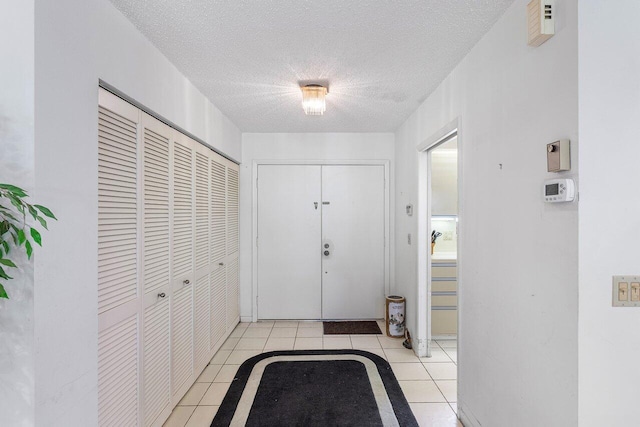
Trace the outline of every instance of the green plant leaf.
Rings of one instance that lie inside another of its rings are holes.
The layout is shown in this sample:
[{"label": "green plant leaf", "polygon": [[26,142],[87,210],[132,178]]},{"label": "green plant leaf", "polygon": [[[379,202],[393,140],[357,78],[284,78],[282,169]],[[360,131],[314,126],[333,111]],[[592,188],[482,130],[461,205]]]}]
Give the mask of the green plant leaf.
[{"label": "green plant leaf", "polygon": [[0,213],[2,217],[13,219],[13,220],[18,221],[16,217],[11,213],[12,211],[7,208],[0,206]]},{"label": "green plant leaf", "polygon": [[30,205],[26,204],[27,207],[29,212],[35,220],[37,219],[38,215],[38,213],[36,209]]},{"label": "green plant leaf", "polygon": [[2,278],[8,280],[13,279],[9,275],[8,276],[2,267],[0,267],[0,278]]},{"label": "green plant leaf", "polygon": [[33,252],[33,248],[30,242],[27,240],[25,243],[25,249],[29,260],[31,257]]},{"label": "green plant leaf", "polygon": [[17,267],[11,260],[7,259],[0,259],[0,264],[10,267],[17,268]]},{"label": "green plant leaf", "polygon": [[20,197],[27,197],[27,195],[26,191],[16,186],[11,185],[7,184],[0,184],[0,189],[4,189],[9,191],[15,194]]},{"label": "green plant leaf", "polygon": [[6,241],[2,241],[2,243],[1,243],[4,249],[4,253],[7,254],[10,252],[10,247],[8,242]]},{"label": "green plant leaf", "polygon": [[41,235],[35,228],[31,227],[30,228],[30,232],[31,236],[36,243],[40,246],[42,246],[41,239]]},{"label": "green plant leaf", "polygon": [[1,283],[0,285],[0,298],[10,299],[9,298],[9,297],[5,290],[4,286]]},{"label": "green plant leaf", "polygon": [[57,219],[53,213],[47,208],[45,206],[39,205],[34,205],[35,209],[36,208],[46,216],[53,219]]},{"label": "green plant leaf", "polygon": [[36,217],[36,218],[38,221],[43,227],[44,228],[48,230],[47,224],[45,219],[39,216]]},{"label": "green plant leaf", "polygon": [[24,207],[22,204],[22,200],[9,194],[8,196],[11,202],[18,210],[21,214],[24,214]]},{"label": "green plant leaf", "polygon": [[26,235],[23,229],[18,229],[17,236],[19,246],[20,245],[22,245],[26,240]]}]

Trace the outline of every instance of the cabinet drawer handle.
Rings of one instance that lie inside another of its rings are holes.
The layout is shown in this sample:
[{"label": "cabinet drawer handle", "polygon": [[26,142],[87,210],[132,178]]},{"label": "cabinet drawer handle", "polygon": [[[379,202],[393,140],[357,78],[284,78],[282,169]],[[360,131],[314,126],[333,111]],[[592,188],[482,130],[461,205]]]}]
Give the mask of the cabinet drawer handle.
[{"label": "cabinet drawer handle", "polygon": [[187,279],[183,281],[184,286],[185,285],[189,285],[190,284],[190,280]]},{"label": "cabinet drawer handle", "polygon": [[217,265],[221,266],[224,266],[224,262],[221,262]]},{"label": "cabinet drawer handle", "polygon": [[158,293],[158,298],[165,298],[166,294],[164,293]]}]

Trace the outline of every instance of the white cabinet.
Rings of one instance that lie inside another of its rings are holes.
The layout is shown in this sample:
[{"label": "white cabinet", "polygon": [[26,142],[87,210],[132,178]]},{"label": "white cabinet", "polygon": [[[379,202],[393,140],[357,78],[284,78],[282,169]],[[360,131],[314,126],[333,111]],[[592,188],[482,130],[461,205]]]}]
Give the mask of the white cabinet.
[{"label": "white cabinet", "polygon": [[99,167],[98,188],[99,209],[98,220],[98,297],[99,423],[103,426],[157,426],[162,424],[239,321],[238,284],[238,166],[209,149],[108,92],[100,89],[98,156]]}]

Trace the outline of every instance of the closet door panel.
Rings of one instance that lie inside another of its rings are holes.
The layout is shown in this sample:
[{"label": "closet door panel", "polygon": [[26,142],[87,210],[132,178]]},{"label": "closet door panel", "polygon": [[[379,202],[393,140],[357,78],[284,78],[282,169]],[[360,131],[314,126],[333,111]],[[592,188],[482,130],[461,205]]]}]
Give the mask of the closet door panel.
[{"label": "closet door panel", "polygon": [[194,362],[197,370],[205,366],[209,359],[210,341],[210,301],[209,276],[211,263],[210,256],[210,169],[209,154],[210,150],[199,144],[196,146],[195,191],[195,265],[196,273],[195,296],[194,342],[195,349]]},{"label": "closet door panel", "polygon": [[173,221],[172,225],[173,241],[172,263],[174,283],[178,284],[193,278],[194,223],[193,174],[193,143],[187,138],[177,133],[173,148]]},{"label": "closet door panel", "polygon": [[210,279],[210,275],[206,274],[196,280],[195,297],[195,323],[194,328],[195,344],[195,353],[194,357],[195,367],[199,369],[205,366],[210,358],[208,357],[210,348],[210,288],[209,283]]},{"label": "closet door panel", "polygon": [[189,283],[173,293],[171,324],[172,340],[171,346],[172,358],[172,389],[174,394],[179,392],[187,379],[193,374],[193,335],[192,331],[193,325],[193,291],[193,287]]},{"label": "closet door panel", "polygon": [[195,172],[195,262],[196,276],[200,276],[209,272],[209,267],[211,262],[209,253],[210,247],[210,194],[209,161],[207,153],[201,153],[207,148],[199,146],[195,155],[196,167]]},{"label": "closet door panel", "polygon": [[225,160],[213,152],[210,160],[211,174],[211,216],[210,220],[211,226],[210,252],[211,260],[211,264],[216,264],[222,261],[226,255],[226,172]]},{"label": "closet door panel", "polygon": [[171,302],[170,245],[170,162],[172,129],[151,116],[143,113],[141,121],[142,127],[143,156],[142,163],[143,212],[142,216],[142,270],[143,278],[142,291],[144,295],[143,334],[142,352],[144,407],[144,425],[152,425],[171,404],[170,313]]},{"label": "closet door panel", "polygon": [[227,314],[227,328],[232,329],[239,322],[239,270],[238,259],[236,255],[232,260],[228,262],[226,278]]},{"label": "closet door panel", "polygon": [[98,338],[98,372],[99,408],[98,417],[100,426],[138,426],[138,414],[139,410],[138,401],[138,323],[137,313],[101,331]]},{"label": "closet door panel", "polygon": [[143,120],[143,192],[144,200],[143,241],[144,293],[152,293],[167,292],[170,284],[170,152],[170,143],[171,129],[150,116],[144,115]]},{"label": "closet door panel", "polygon": [[138,425],[139,415],[139,377],[138,362],[139,358],[138,237],[138,148],[138,131],[139,111],[116,96],[101,89],[99,93],[98,126],[98,276],[97,280],[98,308],[98,418],[100,426]]},{"label": "closet door panel", "polygon": [[193,375],[194,327],[194,249],[195,245],[194,232],[195,212],[194,189],[194,180],[195,154],[193,141],[181,134],[175,132],[173,148],[172,237],[172,271],[173,281],[171,317],[172,391],[174,396],[182,393],[186,387],[185,382]]},{"label": "closet door panel", "polygon": [[227,238],[227,255],[231,255],[238,252],[239,244],[239,181],[238,166],[229,162],[227,169],[227,190],[226,195],[227,205],[226,209],[227,213]]},{"label": "closet door panel", "polygon": [[137,221],[137,123],[100,106],[99,110],[98,149],[98,313],[102,314],[121,305],[135,301],[137,297],[138,274],[137,267]]},{"label": "closet door panel", "polygon": [[226,280],[226,268],[222,265],[218,265],[216,269],[211,273],[210,284],[210,304],[211,310],[210,314],[211,342],[211,347],[214,348],[221,340],[224,336],[227,328],[227,313]]},{"label": "closet door panel", "polygon": [[146,308],[144,312],[144,331],[143,380],[144,410],[144,425],[150,427],[171,401],[170,384],[170,364],[169,333],[170,322],[169,299],[161,298],[158,302]]},{"label": "closet door panel", "polygon": [[239,267],[238,260],[239,238],[239,166],[227,160],[226,213],[226,240],[227,254],[226,270],[227,321],[227,330],[232,328],[239,322]]}]

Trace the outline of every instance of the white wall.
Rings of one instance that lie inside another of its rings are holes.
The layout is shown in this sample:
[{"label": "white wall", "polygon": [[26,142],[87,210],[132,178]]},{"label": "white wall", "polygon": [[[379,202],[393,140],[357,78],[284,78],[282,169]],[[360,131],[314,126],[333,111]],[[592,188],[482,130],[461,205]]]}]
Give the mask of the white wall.
[{"label": "white wall", "polygon": [[458,163],[457,138],[454,139],[440,146],[431,152],[431,176],[432,180],[431,185],[432,196],[431,215],[457,215],[458,211]]},{"label": "white wall", "polygon": [[[0,55],[2,63],[0,70],[0,182],[18,185],[31,193],[34,183],[34,145],[33,134],[34,108],[33,101],[34,79],[34,0],[16,1],[0,0]],[[15,279],[2,282],[9,295],[10,300],[0,300],[0,414],[1,425],[26,426],[33,425],[34,419],[33,310],[33,262],[28,262],[25,256],[18,256],[20,270],[6,268],[7,273]],[[19,251],[14,251],[13,256],[20,255]],[[45,244],[48,238],[44,235]]]},{"label": "white wall", "polygon": [[[253,192],[255,179],[252,175],[253,162],[257,160],[389,160],[391,165],[390,173],[393,177],[394,137],[393,133],[285,133],[256,134],[246,133],[242,135],[242,153],[243,163],[240,168],[240,264],[241,316],[245,322],[253,316],[252,269],[252,214]],[[394,202],[393,181],[390,185],[390,201],[392,207]],[[393,261],[391,267],[391,286],[393,292]],[[393,254],[393,246],[391,246],[391,254]]]},{"label": "white wall", "polygon": [[35,6],[35,168],[36,196],[41,203],[52,208],[60,219],[45,237],[45,247],[36,260],[35,281],[36,424],[51,426],[89,426],[97,424],[97,124],[98,80],[102,79],[146,106],[236,159],[241,157],[241,136],[239,130],[226,118],[146,39],[106,0],[37,0]]},{"label": "white wall", "polygon": [[573,170],[564,176],[577,176],[578,119],[577,0],[556,1],[556,36],[537,49],[526,46],[526,0],[516,0],[491,30],[472,50],[439,87],[396,132],[396,284],[408,300],[408,323],[411,330],[416,329],[416,246],[407,244],[406,235],[417,231],[416,217],[401,214],[407,202],[417,205],[418,156],[416,146],[459,117],[462,172],[460,243],[460,328],[458,408],[466,426],[569,426],[577,424],[578,228],[577,204],[549,205],[543,203],[540,190],[544,180],[556,176],[546,172],[546,144],[561,138],[571,138],[573,151]]},{"label": "white wall", "polygon": [[640,246],[636,243],[640,232],[640,176],[637,169],[640,156],[640,33],[640,3],[634,0],[622,0],[614,2],[581,2],[579,10],[580,100],[580,170],[581,178],[579,231],[580,235],[579,368],[579,420],[581,426],[634,425],[638,423],[637,409],[640,398],[640,332],[640,308],[611,308],[612,275],[640,275]]}]

